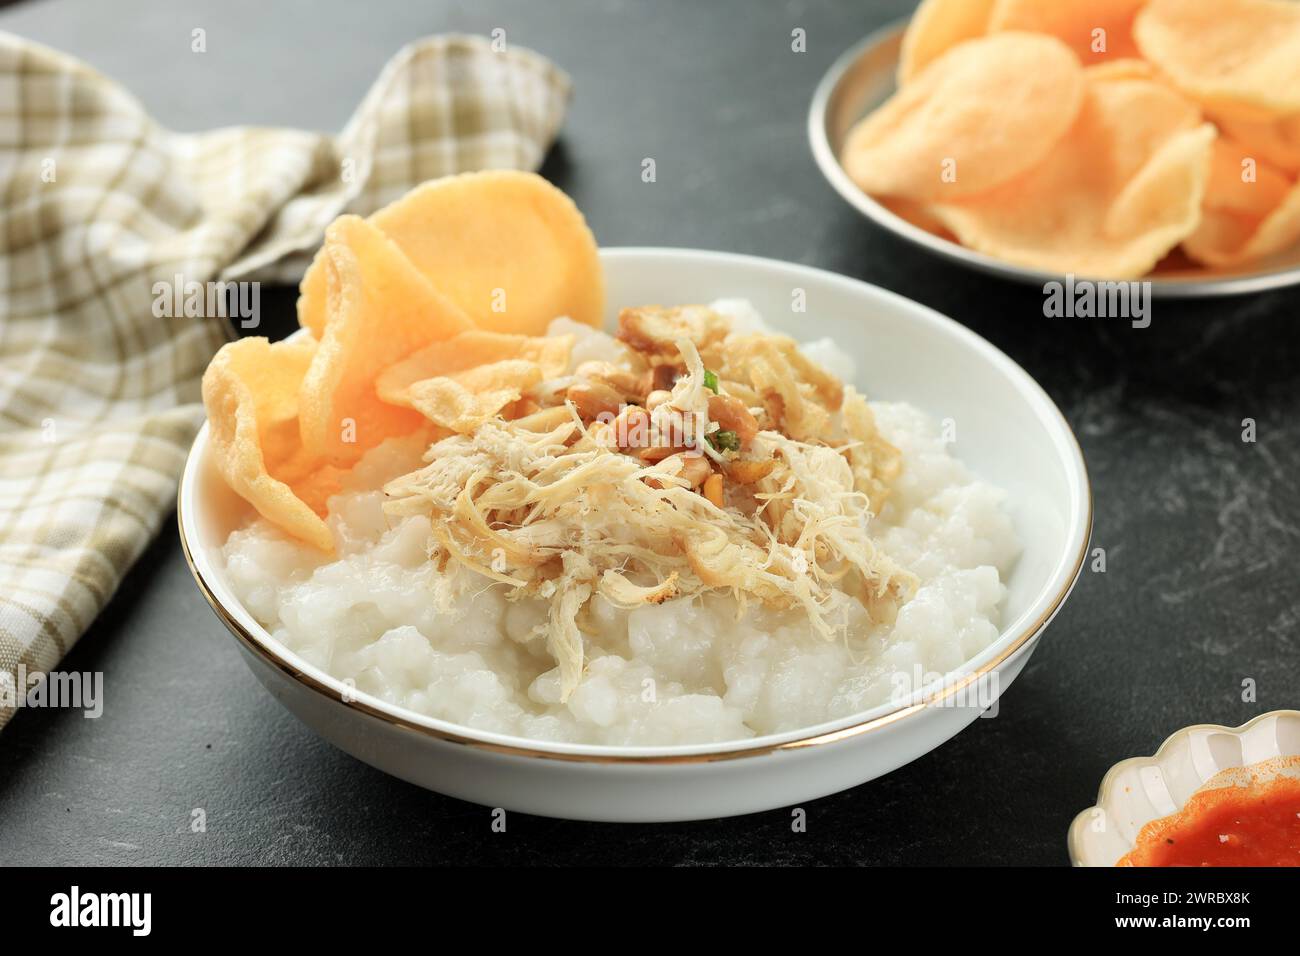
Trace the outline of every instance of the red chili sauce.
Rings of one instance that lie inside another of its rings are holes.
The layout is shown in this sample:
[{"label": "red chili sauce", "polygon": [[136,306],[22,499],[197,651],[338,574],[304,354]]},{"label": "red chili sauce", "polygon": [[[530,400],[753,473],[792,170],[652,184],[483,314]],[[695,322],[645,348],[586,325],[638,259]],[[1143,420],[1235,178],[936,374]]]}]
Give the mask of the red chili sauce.
[{"label": "red chili sauce", "polygon": [[1145,825],[1140,832],[1134,849],[1119,861],[1118,866],[1165,867],[1251,867],[1300,866],[1300,778],[1279,776],[1267,783],[1215,788],[1194,794],[1180,812]]}]

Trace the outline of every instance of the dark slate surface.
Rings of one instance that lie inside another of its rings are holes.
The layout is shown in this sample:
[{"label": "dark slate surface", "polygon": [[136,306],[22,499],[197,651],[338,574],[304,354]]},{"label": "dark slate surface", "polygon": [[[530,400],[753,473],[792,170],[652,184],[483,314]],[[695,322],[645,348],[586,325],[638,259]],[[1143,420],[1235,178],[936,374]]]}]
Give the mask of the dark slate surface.
[{"label": "dark slate surface", "polygon": [[[722,2],[358,3],[39,0],[0,12],[0,26],[77,54],[129,86],[166,125],[188,130],[241,122],[338,129],[386,58],[407,40],[435,31],[506,29],[509,40],[547,53],[572,73],[578,90],[564,134],[544,171],[577,200],[605,245],[654,244],[735,250],[812,264],[880,284],[955,317],[1006,350],[1047,388],[1077,431],[1090,466],[1097,506],[1095,544],[1107,549],[1108,572],[1087,574],[995,718],[981,721],[940,749],[883,779],[808,805],[808,833],[792,835],[787,811],[668,827],[593,825],[514,816],[505,835],[491,833],[488,812],[393,780],[321,742],[261,690],[189,579],[171,521],[64,666],[106,672],[108,707],[97,722],[69,712],[23,711],[0,736],[0,863],[608,863],[1065,864],[1065,828],[1116,759],[1153,750],[1170,731],[1193,722],[1240,723],[1266,710],[1300,705],[1300,502],[1300,402],[1296,291],[1198,304],[1160,303],[1145,331],[1115,321],[1043,318],[1041,292],[958,270],[904,245],[858,219],[817,175],[804,136],[805,111],[816,80],[840,51],[911,4]],[[264,295],[263,309],[289,316],[293,293]],[[201,806],[208,814],[208,833],[189,833],[190,812]],[[208,53],[188,52],[194,27],[208,30]],[[658,183],[640,183],[640,160],[657,160]],[[791,53],[790,30],[807,29],[808,52]],[[1258,443],[1239,440],[1244,417],[1258,421]],[[1242,703],[1241,684],[1257,681],[1258,703]]]}]

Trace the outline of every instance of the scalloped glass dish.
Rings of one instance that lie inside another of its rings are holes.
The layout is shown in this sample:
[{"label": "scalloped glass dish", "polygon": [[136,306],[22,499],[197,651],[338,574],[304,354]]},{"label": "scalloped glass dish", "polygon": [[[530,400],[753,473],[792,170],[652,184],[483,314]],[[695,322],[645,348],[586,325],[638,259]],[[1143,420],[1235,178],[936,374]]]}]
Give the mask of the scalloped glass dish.
[{"label": "scalloped glass dish", "polygon": [[1178,812],[1196,792],[1218,787],[1239,786],[1265,781],[1277,775],[1300,776],[1300,710],[1280,710],[1258,716],[1237,729],[1205,724],[1183,728],[1170,736],[1152,756],[1130,758],[1113,766],[1103,779],[1095,805],[1076,815],[1068,834],[1069,855],[1074,866],[1113,866],[1134,847],[1139,832],[1146,824]]}]

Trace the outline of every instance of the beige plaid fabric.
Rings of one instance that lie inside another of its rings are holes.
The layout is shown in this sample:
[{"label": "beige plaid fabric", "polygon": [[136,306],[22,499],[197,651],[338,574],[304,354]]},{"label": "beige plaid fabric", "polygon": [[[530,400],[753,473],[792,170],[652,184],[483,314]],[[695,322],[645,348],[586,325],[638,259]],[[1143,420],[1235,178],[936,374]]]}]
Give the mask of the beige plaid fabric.
[{"label": "beige plaid fabric", "polygon": [[131,96],[83,64],[22,39],[0,34],[0,400],[0,727],[12,716],[19,664],[28,675],[52,669],[99,612],[174,504],[177,477],[203,413],[199,403],[200,374],[228,333],[222,319],[167,315],[156,288],[223,280],[297,280],[331,219],[345,211],[367,214],[425,179],[480,168],[537,168],[561,125],[570,89],[568,77],[546,59],[520,48],[495,51],[486,40],[455,35],[413,42],[390,62],[340,135],[244,127],[183,136],[157,127]]}]

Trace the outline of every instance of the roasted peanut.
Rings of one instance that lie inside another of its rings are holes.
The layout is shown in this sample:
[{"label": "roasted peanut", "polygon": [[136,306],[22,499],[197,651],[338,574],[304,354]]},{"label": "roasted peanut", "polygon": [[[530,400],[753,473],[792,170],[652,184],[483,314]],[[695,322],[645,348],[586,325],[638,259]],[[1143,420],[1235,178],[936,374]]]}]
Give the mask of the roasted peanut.
[{"label": "roasted peanut", "polygon": [[714,394],[709,397],[709,415],[712,420],[717,422],[722,430],[729,430],[736,434],[742,446],[747,445],[758,432],[758,423],[754,417],[740,400],[728,395]]},{"label": "roasted peanut", "polygon": [[573,403],[580,417],[585,421],[594,420],[603,414],[611,418],[619,413],[623,405],[623,400],[619,393],[608,385],[596,382],[577,382],[569,387],[566,393],[567,400]]},{"label": "roasted peanut", "polygon": [[711,473],[703,483],[702,492],[705,498],[711,502],[715,507],[722,508],[724,504],[724,480],[722,475],[718,473]]},{"label": "roasted peanut", "polygon": [[637,457],[647,463],[657,462],[677,453],[680,449],[673,447],[661,446],[645,447],[636,451]]},{"label": "roasted peanut", "polygon": [[691,456],[683,454],[679,456],[683,463],[678,475],[688,482],[690,487],[695,488],[704,483],[712,473],[712,468],[708,459],[702,456]]},{"label": "roasted peanut", "polygon": [[[680,453],[664,459],[665,463],[680,461],[680,466],[676,476],[685,480],[690,488],[697,488],[705,482],[712,473],[711,463],[706,458],[686,455]],[[664,483],[654,478],[647,478],[647,483],[656,488],[666,487]]]},{"label": "roasted peanut", "polygon": [[730,462],[727,466],[727,476],[737,483],[744,485],[752,484],[768,476],[774,470],[776,463],[773,459],[763,461],[747,460],[738,460]]}]

